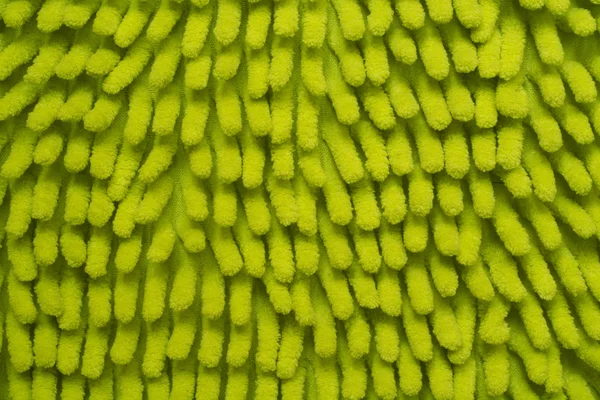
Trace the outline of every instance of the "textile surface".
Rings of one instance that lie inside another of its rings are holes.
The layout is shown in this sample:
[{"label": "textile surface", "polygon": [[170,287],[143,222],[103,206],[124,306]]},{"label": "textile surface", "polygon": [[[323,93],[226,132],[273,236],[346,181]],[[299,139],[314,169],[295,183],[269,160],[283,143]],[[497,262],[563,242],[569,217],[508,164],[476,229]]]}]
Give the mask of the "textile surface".
[{"label": "textile surface", "polygon": [[600,155],[599,46],[600,0],[0,0],[0,399],[26,400],[357,399],[598,399],[600,395]]}]

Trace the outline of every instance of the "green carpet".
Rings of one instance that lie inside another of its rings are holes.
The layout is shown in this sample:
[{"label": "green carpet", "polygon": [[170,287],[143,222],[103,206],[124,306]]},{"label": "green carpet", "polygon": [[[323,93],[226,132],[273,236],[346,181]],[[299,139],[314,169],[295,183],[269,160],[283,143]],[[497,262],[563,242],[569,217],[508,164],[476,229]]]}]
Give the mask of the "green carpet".
[{"label": "green carpet", "polygon": [[217,400],[450,399],[600,400],[600,140],[600,102],[596,85],[600,80],[600,0],[0,0],[0,400]]}]

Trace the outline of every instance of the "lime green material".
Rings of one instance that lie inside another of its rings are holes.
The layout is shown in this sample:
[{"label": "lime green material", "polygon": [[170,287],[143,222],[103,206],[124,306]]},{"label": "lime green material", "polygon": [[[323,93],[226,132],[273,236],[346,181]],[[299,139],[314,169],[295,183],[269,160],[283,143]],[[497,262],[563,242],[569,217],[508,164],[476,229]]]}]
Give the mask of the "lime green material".
[{"label": "lime green material", "polygon": [[516,399],[600,399],[600,145],[600,103],[596,84],[600,81],[600,0],[0,0],[0,399],[25,400],[201,400]]}]

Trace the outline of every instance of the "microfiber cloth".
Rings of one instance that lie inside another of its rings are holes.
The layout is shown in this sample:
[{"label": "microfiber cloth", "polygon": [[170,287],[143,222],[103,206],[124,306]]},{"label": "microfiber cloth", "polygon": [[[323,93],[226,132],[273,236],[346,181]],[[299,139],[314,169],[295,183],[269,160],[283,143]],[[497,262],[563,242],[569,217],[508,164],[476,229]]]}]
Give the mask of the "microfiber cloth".
[{"label": "microfiber cloth", "polygon": [[594,400],[600,398],[600,145],[600,104],[597,84],[600,80],[600,0],[0,0],[0,400],[235,400],[436,399]]}]

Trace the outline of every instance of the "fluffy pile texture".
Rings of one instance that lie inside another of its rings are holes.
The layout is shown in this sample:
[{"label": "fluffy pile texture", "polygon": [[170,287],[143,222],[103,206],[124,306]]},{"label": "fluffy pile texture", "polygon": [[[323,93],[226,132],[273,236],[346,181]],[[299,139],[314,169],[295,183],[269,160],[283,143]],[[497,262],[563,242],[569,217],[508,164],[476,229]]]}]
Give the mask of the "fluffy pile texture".
[{"label": "fluffy pile texture", "polygon": [[24,400],[303,399],[596,399],[600,397],[600,264],[597,240],[600,236],[600,109],[596,81],[600,81],[599,0],[0,0],[0,344],[0,398]]}]

